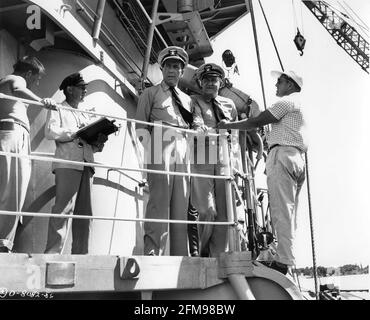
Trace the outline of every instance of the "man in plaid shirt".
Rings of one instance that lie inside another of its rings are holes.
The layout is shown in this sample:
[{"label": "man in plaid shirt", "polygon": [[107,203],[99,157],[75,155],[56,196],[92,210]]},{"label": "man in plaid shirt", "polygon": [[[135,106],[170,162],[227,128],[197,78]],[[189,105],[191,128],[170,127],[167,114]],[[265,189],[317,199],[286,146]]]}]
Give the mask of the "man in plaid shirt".
[{"label": "man in plaid shirt", "polygon": [[302,78],[292,71],[284,72],[272,71],[271,75],[277,79],[276,86],[277,90],[276,95],[280,99],[257,117],[229,123],[224,120],[219,123],[218,128],[223,129],[231,129],[248,130],[266,125],[271,124],[271,129],[267,137],[269,151],[266,163],[267,183],[268,188],[272,223],[278,243],[274,260],[266,265],[285,274],[295,263],[293,248],[297,218],[298,196],[305,179],[305,161],[304,157],[307,147],[304,136],[304,121],[300,101],[300,92],[303,85]]}]

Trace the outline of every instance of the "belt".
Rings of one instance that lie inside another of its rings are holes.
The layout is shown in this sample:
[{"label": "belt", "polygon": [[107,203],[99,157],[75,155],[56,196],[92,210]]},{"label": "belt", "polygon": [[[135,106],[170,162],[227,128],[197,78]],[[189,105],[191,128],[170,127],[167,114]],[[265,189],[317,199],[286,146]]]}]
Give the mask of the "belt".
[{"label": "belt", "polygon": [[[268,149],[268,153],[270,153],[273,148],[280,146],[285,146],[283,145],[276,144],[272,146]],[[296,149],[300,152],[302,153],[305,151],[303,151],[298,147],[294,146],[290,146],[288,145],[285,147],[292,147]]]},{"label": "belt", "polygon": [[270,153],[273,148],[280,146],[279,144],[276,144],[272,146],[268,149],[268,153]]},{"label": "belt", "polygon": [[15,125],[17,125],[23,127],[29,134],[29,128],[24,124],[20,122],[12,121],[0,121],[0,130],[15,130]]}]

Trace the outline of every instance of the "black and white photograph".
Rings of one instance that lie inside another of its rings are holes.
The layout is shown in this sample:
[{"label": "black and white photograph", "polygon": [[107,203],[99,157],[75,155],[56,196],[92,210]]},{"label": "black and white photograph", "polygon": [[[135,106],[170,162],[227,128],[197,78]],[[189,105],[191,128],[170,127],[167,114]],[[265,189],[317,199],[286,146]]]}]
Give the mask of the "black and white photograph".
[{"label": "black and white photograph", "polygon": [[238,319],[248,307],[240,300],[301,300],[370,300],[369,186],[370,176],[369,40],[370,2],[363,0],[0,0],[0,300],[120,300],[129,318],[136,319],[207,316]]}]

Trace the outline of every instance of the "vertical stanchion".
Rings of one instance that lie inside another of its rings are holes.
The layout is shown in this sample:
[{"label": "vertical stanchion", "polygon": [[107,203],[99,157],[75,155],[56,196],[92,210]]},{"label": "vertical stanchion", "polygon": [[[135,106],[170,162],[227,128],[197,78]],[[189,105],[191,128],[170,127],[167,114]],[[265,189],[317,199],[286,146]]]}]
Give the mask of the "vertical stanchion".
[{"label": "vertical stanchion", "polygon": [[142,73],[140,81],[141,90],[145,89],[144,88],[144,82],[147,76],[148,68],[151,52],[154,33],[156,23],[156,19],[159,1],[160,0],[154,0],[153,2],[152,13],[151,22],[148,34],[148,41],[145,54],[143,66]]},{"label": "vertical stanchion", "polygon": [[254,258],[258,255],[257,248],[255,244],[255,221],[254,221],[256,209],[254,198],[254,188],[252,192],[251,180],[255,179],[251,172],[253,169],[249,162],[249,157],[246,151],[247,147],[246,140],[246,132],[240,131],[240,145],[242,149],[242,162],[243,170],[245,177],[243,178],[243,182],[245,198],[247,211],[247,227],[248,245],[248,249],[252,254]]},{"label": "vertical stanchion", "polygon": [[106,0],[99,0],[96,11],[96,16],[94,20],[93,31],[92,36],[95,43],[97,43],[99,39],[104,12],[105,4],[106,4]]},{"label": "vertical stanchion", "polygon": [[16,207],[16,211],[20,211],[21,208],[19,208],[19,198],[20,200],[19,193],[19,163],[20,159],[18,158],[10,158],[12,163],[13,159],[15,162],[16,175],[15,179],[16,179],[15,183],[16,187],[15,194]]},{"label": "vertical stanchion", "polygon": [[[221,143],[221,149],[222,161],[224,165],[224,170],[223,175],[227,176],[231,176],[232,172],[231,171],[231,165],[229,152],[228,141],[228,133],[221,133],[219,138]],[[234,216],[234,212],[232,203],[233,199],[232,194],[232,181],[226,179],[225,184],[226,200],[227,218],[227,222],[231,222],[235,221]],[[235,231],[235,226],[228,226],[228,236],[229,252],[241,251],[240,250],[237,239],[238,234]]]}]

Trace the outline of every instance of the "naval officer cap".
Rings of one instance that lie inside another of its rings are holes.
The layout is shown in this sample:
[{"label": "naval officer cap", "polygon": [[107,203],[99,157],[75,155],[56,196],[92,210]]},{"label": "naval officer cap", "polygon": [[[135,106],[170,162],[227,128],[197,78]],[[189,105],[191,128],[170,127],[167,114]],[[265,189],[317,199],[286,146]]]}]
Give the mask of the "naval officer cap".
[{"label": "naval officer cap", "polygon": [[62,82],[59,87],[60,90],[64,90],[66,87],[71,86],[77,86],[81,87],[89,85],[88,84],[83,78],[83,76],[79,73],[73,73],[65,78]]},{"label": "naval officer cap", "polygon": [[222,81],[225,77],[225,73],[223,69],[218,65],[214,63],[206,63],[199,67],[199,68],[197,71],[197,76],[198,80],[202,80],[205,76],[210,76],[219,77]]},{"label": "naval officer cap", "polygon": [[169,46],[161,51],[159,54],[158,58],[158,62],[162,67],[164,63],[164,62],[169,59],[173,59],[181,61],[184,65],[184,67],[188,64],[188,60],[189,60],[187,52],[182,48],[177,46]]}]

